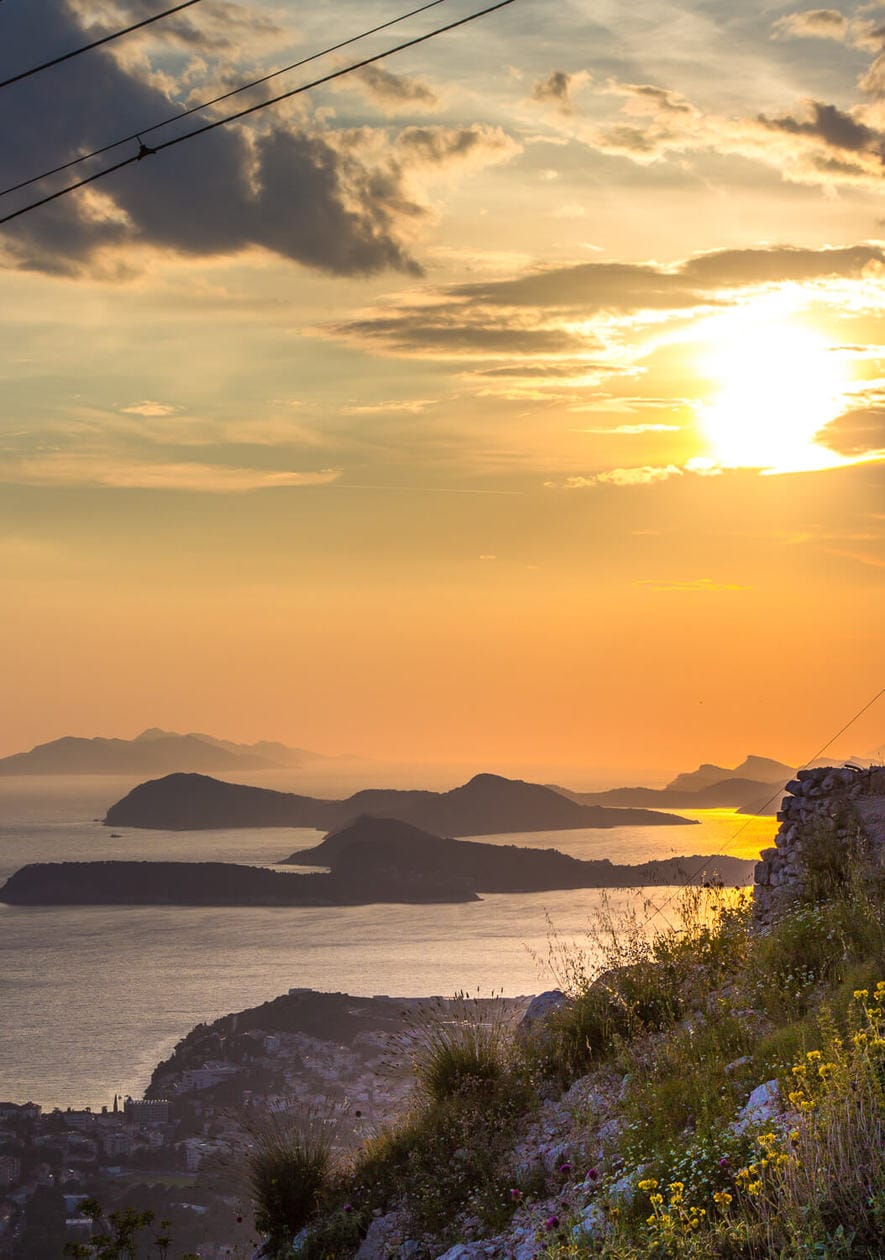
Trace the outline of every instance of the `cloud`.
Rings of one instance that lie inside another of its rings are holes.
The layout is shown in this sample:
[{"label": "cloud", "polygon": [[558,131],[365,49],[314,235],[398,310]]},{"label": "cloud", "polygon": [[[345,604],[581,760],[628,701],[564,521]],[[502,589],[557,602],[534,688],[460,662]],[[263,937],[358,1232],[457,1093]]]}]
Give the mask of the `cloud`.
[{"label": "cloud", "polygon": [[421,414],[438,400],[432,399],[414,399],[410,400],[389,401],[370,404],[356,404],[343,406],[340,410],[344,415],[368,415],[398,413],[414,415]]},{"label": "cloud", "polygon": [[807,103],[807,117],[801,120],[789,115],[778,118],[760,117],[760,121],[765,127],[795,135],[815,138],[831,149],[852,153],[870,153],[881,162],[885,148],[885,136],[836,106],[809,99]]},{"label": "cloud", "polygon": [[686,579],[688,580],[646,579],[635,581],[632,585],[657,592],[668,593],[716,593],[723,592],[744,591],[752,588],[740,584],[720,582],[707,578]]},{"label": "cloud", "polygon": [[148,418],[160,418],[172,416],[178,410],[174,406],[149,400],[144,401],[119,409],[125,414],[140,416]]},{"label": "cloud", "polygon": [[665,424],[646,423],[648,424],[624,424],[614,427],[592,427],[582,428],[580,432],[596,435],[640,435],[655,432],[679,432],[682,426]]},{"label": "cloud", "polygon": [[695,108],[679,93],[650,84],[625,83],[610,78],[606,91],[611,94],[623,97],[627,100],[626,109],[627,113],[656,115],[663,114],[697,114]]},{"label": "cloud", "polygon": [[308,472],[267,470],[201,463],[153,463],[108,455],[58,452],[24,459],[0,467],[0,482],[38,486],[86,486],[131,489],[173,490],[207,493],[241,493],[266,488],[329,485],[341,475],[340,470],[328,469]]},{"label": "cloud", "polygon": [[885,455],[885,396],[876,401],[871,401],[871,405],[855,408],[845,412],[818,432],[814,440],[841,455],[849,457]]},{"label": "cloud", "polygon": [[555,70],[534,83],[531,96],[533,100],[546,106],[551,106],[560,113],[567,115],[572,113],[574,109],[572,94],[589,81],[589,75],[583,71],[571,74],[560,70]]},{"label": "cloud", "polygon": [[[421,270],[410,250],[416,222],[429,221],[428,207],[413,196],[412,175],[431,167],[474,166],[511,157],[519,148],[501,129],[475,126],[408,129],[391,138],[384,132],[352,134],[312,127],[304,118],[269,110],[252,124],[223,127],[122,170],[87,192],[75,193],[13,221],[3,232],[7,263],[56,274],[73,274],[98,266],[104,253],[126,249],[124,278],[140,246],[195,257],[224,256],[258,248],[333,275],[362,276],[389,269],[417,276]],[[19,83],[4,104],[4,142],[0,164],[0,182],[10,184],[33,175],[35,169],[107,143],[110,134],[127,135],[170,113],[170,100],[137,68],[129,71],[104,50],[66,65],[49,95],[41,78]],[[62,0],[49,0],[41,6],[15,6],[4,18],[4,61],[27,65],[36,46],[47,57],[83,42],[83,32]],[[6,200],[11,210],[60,185],[57,178]],[[182,132],[180,123],[151,137],[155,144]],[[135,154],[135,142],[113,153],[114,160]],[[395,76],[375,78],[391,92]]]},{"label": "cloud", "polygon": [[625,320],[699,313],[732,301],[744,290],[789,282],[805,284],[834,279],[858,280],[885,263],[885,250],[876,244],[834,249],[812,249],[783,246],[719,251],[698,255],[668,267],[652,263],[587,263],[530,271],[520,275],[425,290],[410,298],[408,294],[347,319],[312,330],[317,334],[351,341],[378,352],[396,356],[468,362],[483,361],[483,379],[532,378],[539,385],[544,377],[585,385],[590,377],[620,375],[633,369],[611,353],[611,328],[604,343],[596,338],[591,324],[595,316]]},{"label": "cloud", "polygon": [[378,65],[366,66],[354,79],[364,88],[368,96],[388,113],[396,113],[417,108],[427,110],[437,109],[440,100],[430,87],[416,78],[394,73]]},{"label": "cloud", "polygon": [[683,470],[674,464],[665,466],[646,466],[631,468],[618,468],[586,476],[569,476],[560,483],[552,482],[545,483],[549,488],[579,489],[590,488],[600,485],[612,485],[620,487],[628,487],[653,484],[683,476]]},{"label": "cloud", "polygon": [[845,40],[848,30],[848,19],[837,9],[811,9],[793,12],[775,21],[772,27],[773,38],[805,37],[833,39],[841,42]]},{"label": "cloud", "polygon": [[877,51],[881,49],[885,33],[881,25],[862,17],[850,18],[837,9],[810,9],[793,12],[779,19],[772,25],[772,39],[805,38],[825,39],[847,44],[856,48]]}]

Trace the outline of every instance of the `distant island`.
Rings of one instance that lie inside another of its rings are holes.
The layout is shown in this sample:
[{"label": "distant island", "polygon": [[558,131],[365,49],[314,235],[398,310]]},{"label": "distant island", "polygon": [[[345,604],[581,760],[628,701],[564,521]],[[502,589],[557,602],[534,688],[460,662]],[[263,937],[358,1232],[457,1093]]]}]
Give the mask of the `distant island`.
[{"label": "distant island", "polygon": [[597,792],[574,792],[559,786],[555,789],[579,804],[679,809],[727,808],[750,814],[772,814],[776,812],[784,784],[794,776],[795,768],[768,758],[750,755],[739,765],[732,769],[709,763],[702,764],[697,770],[679,774],[665,788],[623,787]]},{"label": "distant island", "polygon": [[109,861],[31,864],[14,873],[0,890],[0,901],[13,905],[160,904],[235,906],[302,906],[476,901],[480,893],[520,893],[585,888],[606,888],[710,882],[745,885],[751,881],[755,863],[731,857],[695,855],[621,866],[606,860],[579,860],[553,849],[536,849],[463,840],[431,834],[399,820],[363,817],[325,838],[319,845],[290,855],[289,864],[327,866],[329,873],[287,874],[256,867],[222,863]]},{"label": "distant island", "polygon": [[320,759],[322,755],[268,740],[252,744],[240,744],[197,733],[180,734],[151,727],[133,739],[64,737],[0,759],[0,775],[72,775],[76,774],[123,775],[161,774],[175,771],[192,772],[248,771],[298,768],[308,761]]},{"label": "distant island", "polygon": [[326,800],[226,782],[198,774],[173,774],[141,784],[108,809],[105,825],[172,830],[191,830],[248,827],[305,827],[326,831],[339,828],[361,815],[397,819],[437,835],[466,836],[549,830],[635,826],[685,825],[696,820],[641,808],[611,808],[576,801],[549,787],[482,773],[449,792],[373,789],[361,791],[344,800]]}]

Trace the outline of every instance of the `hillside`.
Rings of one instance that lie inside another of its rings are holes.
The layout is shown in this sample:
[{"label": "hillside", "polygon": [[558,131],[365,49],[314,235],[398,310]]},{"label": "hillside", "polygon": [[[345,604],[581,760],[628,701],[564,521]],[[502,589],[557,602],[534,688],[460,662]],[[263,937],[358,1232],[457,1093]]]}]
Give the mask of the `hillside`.
[{"label": "hillside", "polygon": [[570,800],[551,788],[488,774],[477,775],[467,783],[448,792],[367,790],[337,802],[224,782],[198,774],[174,774],[141,784],[109,808],[105,820],[106,825],[181,830],[273,826],[311,827],[325,831],[340,827],[364,814],[398,819],[425,830],[453,836],[624,826],[685,825],[693,820],[670,814],[641,809],[611,809]]},{"label": "hillside", "polygon": [[[756,898],[695,891],[668,905],[665,916],[614,922],[604,914],[591,928],[586,948],[554,941],[551,956],[563,986],[534,1000],[514,1033],[506,1011],[478,1010],[465,1000],[458,1014],[428,1007],[393,1044],[415,1071],[412,1107],[338,1165],[324,1165],[317,1191],[279,1210],[259,1186],[254,1202],[270,1258],[296,1254],[304,1260],[441,1258],[445,1260],[762,1260],[880,1260],[885,1253],[885,933],[885,771],[803,770],[790,785],[777,842],[759,865]],[[263,1145],[245,1162],[269,1161],[275,1178],[297,1176],[295,1128],[290,1147]]]}]

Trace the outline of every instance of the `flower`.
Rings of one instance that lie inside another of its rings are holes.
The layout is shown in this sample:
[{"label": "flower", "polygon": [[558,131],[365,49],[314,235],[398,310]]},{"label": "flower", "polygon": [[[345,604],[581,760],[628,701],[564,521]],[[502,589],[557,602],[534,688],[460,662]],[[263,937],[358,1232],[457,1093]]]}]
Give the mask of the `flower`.
[{"label": "flower", "polygon": [[587,1179],[593,1181],[597,1180],[599,1175],[597,1169],[594,1167],[589,1169],[586,1175]]},{"label": "flower", "polygon": [[568,1161],[563,1161],[559,1166],[559,1172],[563,1174],[569,1174],[572,1170],[572,1164]]},{"label": "flower", "polygon": [[644,1192],[657,1189],[659,1183],[657,1179],[650,1178],[642,1180],[638,1183],[638,1189]]},{"label": "flower", "polygon": [[521,1202],[523,1198],[523,1192],[517,1188],[510,1188],[509,1195],[512,1202]]},{"label": "flower", "polygon": [[733,1200],[733,1196],[727,1191],[718,1191],[713,1194],[713,1199],[717,1206],[724,1208],[728,1206]]},{"label": "flower", "polygon": [[545,1228],[549,1231],[555,1230],[559,1224],[559,1217],[554,1214],[546,1218],[545,1223]]}]

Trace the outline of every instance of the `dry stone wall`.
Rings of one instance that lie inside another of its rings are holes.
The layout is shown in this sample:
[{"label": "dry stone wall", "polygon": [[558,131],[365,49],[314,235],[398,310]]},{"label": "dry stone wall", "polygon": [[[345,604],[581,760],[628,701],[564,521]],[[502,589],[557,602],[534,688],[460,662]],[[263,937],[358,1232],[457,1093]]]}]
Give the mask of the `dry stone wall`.
[{"label": "dry stone wall", "polygon": [[781,910],[799,898],[807,886],[813,870],[826,860],[834,869],[851,852],[861,852],[870,865],[870,874],[881,870],[885,859],[885,767],[863,769],[847,766],[800,770],[786,786],[786,794],[777,817],[781,825],[775,838],[775,846],[763,851],[755,872],[754,907],[757,920],[763,924],[771,922]]}]

